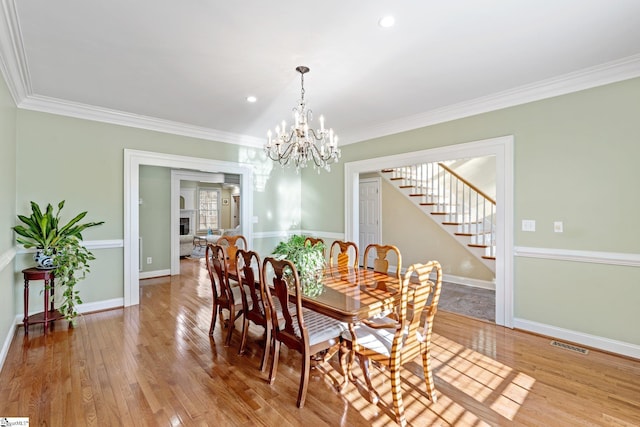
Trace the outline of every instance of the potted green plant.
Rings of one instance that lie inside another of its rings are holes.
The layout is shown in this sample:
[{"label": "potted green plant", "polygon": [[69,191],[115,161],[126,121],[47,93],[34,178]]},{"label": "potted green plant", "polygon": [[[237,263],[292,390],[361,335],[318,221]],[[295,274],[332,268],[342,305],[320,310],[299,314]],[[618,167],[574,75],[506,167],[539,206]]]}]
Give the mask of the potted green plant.
[{"label": "potted green plant", "polygon": [[322,272],[326,265],[326,261],[324,257],[324,244],[320,242],[313,245],[305,245],[305,236],[297,235],[293,235],[285,241],[280,242],[273,251],[274,255],[279,258],[285,258],[291,261],[295,266],[301,282],[301,286],[304,293],[309,296],[317,296],[322,292],[323,288],[321,278]]},{"label": "potted green plant", "polygon": [[59,310],[68,320],[73,320],[77,314],[75,308],[76,304],[82,303],[75,286],[79,280],[83,279],[89,271],[89,261],[95,259],[92,253],[81,244],[83,238],[82,233],[85,229],[103,224],[105,221],[80,223],[83,218],[87,215],[87,211],[78,214],[66,224],[62,225],[60,218],[60,212],[64,206],[64,200],[58,204],[56,213],[50,203],[43,212],[39,205],[32,201],[31,206],[32,211],[30,216],[18,215],[18,219],[24,224],[12,227],[17,235],[16,242],[27,248],[36,248],[35,260],[38,268],[53,268],[56,279],[56,286],[63,288],[63,300]]}]

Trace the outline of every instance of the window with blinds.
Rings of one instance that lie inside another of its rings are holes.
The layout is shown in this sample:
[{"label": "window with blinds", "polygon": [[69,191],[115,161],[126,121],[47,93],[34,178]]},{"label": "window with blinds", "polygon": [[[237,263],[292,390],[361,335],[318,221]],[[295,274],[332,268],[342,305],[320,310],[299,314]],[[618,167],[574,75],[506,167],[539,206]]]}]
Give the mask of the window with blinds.
[{"label": "window with blinds", "polygon": [[198,232],[205,232],[210,229],[219,229],[219,216],[220,192],[218,189],[206,188],[199,188],[198,191]]}]

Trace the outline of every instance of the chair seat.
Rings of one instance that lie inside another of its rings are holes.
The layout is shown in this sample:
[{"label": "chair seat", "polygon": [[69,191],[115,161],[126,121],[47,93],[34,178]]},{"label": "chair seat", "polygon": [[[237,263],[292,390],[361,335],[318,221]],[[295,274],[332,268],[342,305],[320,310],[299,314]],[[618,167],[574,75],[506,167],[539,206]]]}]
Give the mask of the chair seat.
[{"label": "chair seat", "polygon": [[[236,286],[231,288],[231,293],[232,291],[234,301],[234,305],[238,305],[241,306],[242,304],[242,294],[240,289],[239,286]],[[249,298],[248,301],[249,310],[251,310],[252,306],[252,302]],[[245,292],[249,292],[248,286],[244,285],[245,287]]]},{"label": "chair seat", "polygon": [[[345,330],[345,325],[344,323],[327,316],[311,311],[304,311],[304,320],[309,336],[309,346],[313,346],[318,343],[339,337]],[[297,322],[294,322],[294,327],[296,335],[300,336],[300,333]]]},{"label": "chair seat", "polygon": [[[374,318],[369,321],[380,325],[389,324],[389,328],[376,329],[363,324],[358,324],[354,329],[358,346],[363,347],[385,356],[390,356],[395,334],[395,325],[398,323],[389,318]],[[342,332],[342,338],[351,341],[352,339],[350,331]],[[407,331],[405,327],[405,338],[406,340]]]}]

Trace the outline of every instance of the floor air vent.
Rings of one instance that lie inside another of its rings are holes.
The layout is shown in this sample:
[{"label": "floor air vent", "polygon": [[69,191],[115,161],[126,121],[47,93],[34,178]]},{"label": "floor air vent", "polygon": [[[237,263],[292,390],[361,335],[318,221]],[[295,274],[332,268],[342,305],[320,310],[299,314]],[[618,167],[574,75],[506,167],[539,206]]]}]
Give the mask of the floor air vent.
[{"label": "floor air vent", "polygon": [[579,353],[584,355],[588,354],[588,350],[584,348],[579,347],[559,341],[553,340],[550,344],[555,347],[563,348],[564,349]]}]

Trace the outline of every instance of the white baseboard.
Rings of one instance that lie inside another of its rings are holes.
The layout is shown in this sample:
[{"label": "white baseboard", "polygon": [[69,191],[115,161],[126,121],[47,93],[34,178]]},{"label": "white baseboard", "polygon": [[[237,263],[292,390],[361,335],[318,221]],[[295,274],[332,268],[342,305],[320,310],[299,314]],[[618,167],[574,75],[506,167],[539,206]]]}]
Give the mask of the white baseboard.
[{"label": "white baseboard", "polygon": [[[124,298],[115,298],[113,299],[100,301],[80,304],[76,306],[76,311],[81,314],[94,312],[112,309],[117,308],[124,307]],[[21,325],[23,322],[23,318],[24,314],[22,313],[16,315],[15,325]],[[39,313],[39,311],[30,311],[29,316]]]},{"label": "white baseboard", "polygon": [[513,326],[515,328],[547,336],[556,339],[564,340],[594,348],[634,358],[640,359],[640,345],[633,344],[575,331],[523,319],[514,318]]},{"label": "white baseboard", "polygon": [[139,275],[139,279],[145,279],[164,276],[168,276],[172,274],[170,269],[163,269],[165,270],[160,270],[144,272],[140,272]]},{"label": "white baseboard", "polygon": [[106,310],[117,308],[124,307],[124,298],[115,298],[113,299],[107,300],[81,304],[77,306],[77,311],[80,313],[87,313]]},{"label": "white baseboard", "polygon": [[15,335],[16,327],[16,323],[11,324],[9,330],[6,335],[0,353],[0,370],[3,368],[9,349]]},{"label": "white baseboard", "polygon": [[443,274],[443,281],[467,286],[495,291],[495,282],[463,277],[453,275]]},{"label": "white baseboard", "polygon": [[[442,278],[443,282],[447,282],[471,287],[485,289],[495,291],[495,281],[488,281],[470,278],[452,275],[444,274]],[[397,272],[397,266],[395,265],[389,265],[389,272]],[[436,280],[436,273],[432,272],[431,275],[431,280]],[[405,274],[407,266],[403,267],[401,273],[401,274]]]}]

